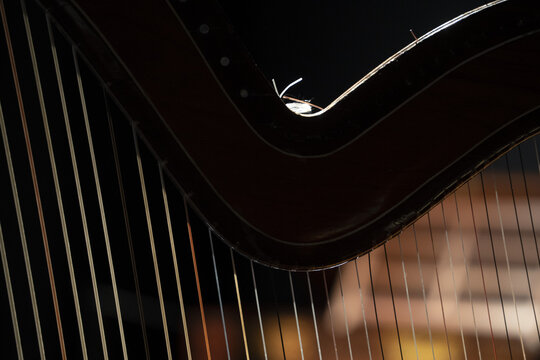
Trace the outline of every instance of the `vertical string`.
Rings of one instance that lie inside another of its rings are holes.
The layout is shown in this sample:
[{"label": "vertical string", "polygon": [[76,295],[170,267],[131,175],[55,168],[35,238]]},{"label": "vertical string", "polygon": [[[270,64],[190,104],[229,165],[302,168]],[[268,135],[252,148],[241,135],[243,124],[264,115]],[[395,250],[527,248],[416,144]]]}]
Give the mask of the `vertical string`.
[{"label": "vertical string", "polygon": [[323,276],[323,280],[325,291],[327,303],[329,314],[331,326],[332,336],[334,347],[336,358],[336,360],[338,359],[338,353],[335,335],[333,321],[332,313],[330,304],[329,299],[328,288],[326,278],[325,271],[322,271]]},{"label": "vertical string", "polygon": [[472,296],[468,263],[465,248],[460,217],[456,191],[454,193],[454,198],[456,207],[456,211],[459,233],[462,250],[465,269],[466,273],[467,287],[469,295],[469,299],[471,306],[473,321],[475,332],[475,336],[478,350],[479,358],[481,360],[482,358],[481,351],[478,334],[475,311]]},{"label": "vertical string", "polygon": [[[515,296],[515,293],[512,280],[511,273],[509,258],[507,249],[506,238],[504,229],[503,224],[497,187],[496,180],[494,176],[494,187],[497,209],[499,221],[505,256],[511,291],[516,317],[520,342],[524,359],[526,358],[520,323]],[[519,222],[518,224],[518,232],[519,230]],[[520,236],[521,239],[521,233]]]},{"label": "vertical string", "polygon": [[0,0],[0,12],[3,24],[10,62],[13,79],[17,97],[20,117],[24,135],[27,154],[31,175],[36,204],[40,226],[41,233],[44,249],[50,288],[51,292],[59,341],[60,348],[63,360],[67,358],[63,332],[54,275],[52,265],[45,222],[40,193],[34,161],[27,122],[16,66],[4,5],[3,0]]},{"label": "vertical string", "polygon": [[322,360],[322,354],[320,345],[319,336],[316,318],[313,299],[309,272],[306,272],[306,276],[307,278],[310,301],[313,318],[314,325],[316,337],[317,346],[319,355],[319,359]]},{"label": "vertical string", "polygon": [[409,311],[413,340],[415,348],[416,354],[417,359],[419,359],[418,349],[416,339],[412,309],[410,300],[409,291],[406,272],[404,259],[403,254],[401,241],[400,237],[401,237],[399,233],[398,236],[398,241],[402,266],[404,280],[407,300]]},{"label": "vertical string", "polygon": [[34,282],[31,267],[26,236],[19,197],[9,145],[2,108],[0,103],[0,126],[8,168],[12,193],[14,201],[23,254],[28,283],[37,338],[40,355],[41,359],[45,359],[45,354],[42,334],[39,314],[35,292]]},{"label": "vertical string", "polygon": [[441,202],[441,207],[443,220],[443,224],[445,233],[445,238],[447,246],[447,250],[449,255],[449,259],[450,269],[452,275],[452,279],[454,290],[456,308],[460,330],[461,337],[465,360],[468,358],[467,353],[464,336],[459,304],[457,292],[453,262],[452,256],[449,239],[448,230],[444,208],[444,202]]},{"label": "vertical string", "polygon": [[234,279],[237,298],[239,308],[239,312],[243,337],[244,344],[246,356],[247,360],[250,360],[246,334],[244,321],[242,308],[240,295],[238,282],[236,268],[232,248],[230,248],[230,252],[232,263]]},{"label": "vertical string", "polygon": [[[26,8],[25,1],[21,0],[21,4],[26,32],[37,90],[43,122],[45,135],[51,167],[61,225],[62,232],[68,265],[68,268],[76,313],[77,322],[83,358],[84,359],[88,358],[79,299],[74,269],[69,237],[67,229],[65,214],[62,197],[61,190],[59,183],[57,167],[52,143],[42,88],[32,36]],[[50,27],[49,21],[47,17],[47,26]]]},{"label": "vertical string", "polygon": [[[172,257],[174,267],[176,283],[180,306],[185,341],[187,354],[189,360],[192,359],[189,337],[182,291],[177,258],[170,214],[168,200],[163,175],[162,163],[159,163],[159,169],[160,181],[161,185],[168,230]],[[219,282],[218,285],[218,292],[222,314],[223,314],[223,310],[221,306],[221,296],[219,292]],[[213,248],[211,238],[210,232],[210,240],[212,248],[212,256],[213,254]],[[215,258],[214,260],[214,268],[215,266]],[[228,344],[227,346],[227,354],[228,352]],[[217,279],[217,272],[216,274],[216,281]]]},{"label": "vertical string", "polygon": [[425,311],[427,323],[428,333],[432,350],[433,360],[435,360],[434,346],[433,341],[430,323],[428,310],[427,303],[425,287],[424,282],[423,273],[421,265],[421,261],[420,257],[417,237],[416,232],[415,226],[413,223],[412,227],[415,243],[417,258],[420,277],[421,284],[424,303],[425,307]]},{"label": "vertical string", "polygon": [[[209,238],[212,256],[213,265],[217,288],[218,293],[218,297],[224,333],[227,356],[229,360],[231,359],[230,354],[228,342],[228,338],[224,313],[223,307],[220,287],[218,275],[216,262],[213,244],[212,233],[211,229],[208,227]],[[191,360],[191,356],[189,353],[189,357]],[[187,334],[187,327],[185,330]],[[186,336],[186,341],[188,340]],[[183,309],[183,303],[182,306]]]},{"label": "vertical string", "polygon": [[271,278],[270,276],[273,293],[274,304],[276,312],[278,322],[278,326],[280,335],[281,342],[283,355],[284,360],[286,360],[285,350],[281,322],[278,307],[277,299],[274,280],[273,272],[270,272]]},{"label": "vertical string", "polygon": [[382,340],[379,323],[377,307],[376,303],[375,292],[372,273],[371,255],[371,251],[369,254],[368,252],[368,260],[370,279],[371,289],[374,307],[376,321],[377,329],[378,336],[381,353],[382,359],[384,360],[384,354]]},{"label": "vertical string", "polygon": [[370,345],[368,330],[367,322],[365,312],[364,304],[361,286],[360,283],[359,275],[357,263],[358,258],[357,257],[354,261],[358,286],[361,305],[362,314],[364,325],[366,337],[368,352],[370,360],[372,360],[372,355]]},{"label": "vertical string", "polygon": [[151,249],[154,271],[156,280],[162,321],[168,359],[172,359],[166,315],[163,300],[162,288],[159,271],[157,259],[152,225],[146,188],[140,153],[138,143],[136,132],[134,123],[132,126],[132,130],[136,153],[136,157],[141,188],[146,217],[147,226]]},{"label": "vertical string", "polygon": [[[144,313],[136,263],[128,212],[127,207],[122,175],[117,147],[115,134],[106,93],[104,89],[104,99],[109,126],[109,130],[112,144],[114,161],[122,206],[124,222],[128,244],[130,257],[130,261],[134,282],[140,323],[146,359],[150,359],[150,355],[145,322]],[[65,109],[65,103],[63,103],[64,109]],[[49,21],[48,16],[46,21]]]},{"label": "vertical string", "polygon": [[511,359],[513,358],[512,350],[508,330],[504,305],[500,283],[498,268],[494,246],[493,237],[489,217],[489,213],[487,204],[487,200],[483,176],[483,172],[481,172],[480,175],[484,205],[485,206],[487,222],[492,254],[494,261],[499,296],[502,313],[505,326],[506,337]]},{"label": "vertical string", "polygon": [[112,256],[104,206],[99,177],[97,167],[95,154],[88,116],[85,96],[77,57],[75,51],[73,51],[74,61],[78,87],[82,108],[83,115],[91,160],[94,179],[97,194],[102,226],[106,248],[107,257],[109,266],[109,271],[111,278],[116,313],[124,359],[127,359],[127,349],[126,345],[118,292],[116,278]]},{"label": "vertical string", "polygon": [[473,228],[474,232],[479,264],[481,273],[482,282],[488,317],[492,345],[494,357],[495,360],[497,359],[495,343],[490,312],[486,287],[485,280],[482,263],[481,259],[479,242],[478,235],[475,218],[469,181],[467,184],[470,205],[471,211],[471,217],[473,224]]},{"label": "vertical string", "polygon": [[[519,219],[516,202],[514,188],[510,172],[510,168],[508,159],[508,155],[505,155],[505,159],[508,175],[511,192],[516,221],[521,250],[522,258],[524,263],[530,300],[534,316],[535,324],[539,341],[540,339],[540,330],[538,326],[538,320],[534,301],[531,286],[529,271],[526,259],[521,229],[521,225]],[[528,195],[527,191],[527,200],[529,203]],[[533,226],[533,235],[534,233],[534,224]],[[519,146],[518,148],[520,153]]]},{"label": "vertical string", "polygon": [[394,316],[395,323],[397,334],[401,360],[403,360],[403,356],[401,340],[400,335],[399,327],[397,319],[397,314],[395,305],[395,301],[393,291],[389,266],[386,243],[383,244],[387,273],[388,277],[392,303]]},{"label": "vertical string", "polygon": [[262,341],[265,357],[265,359],[268,359],[266,344],[261,314],[257,288],[255,276],[253,264],[253,260],[250,260],[250,263],[252,278],[253,283],[257,309],[261,333]]},{"label": "vertical string", "polygon": [[16,310],[11,280],[6,252],[5,247],[3,233],[1,223],[0,224],[0,256],[2,263],[8,298],[10,309],[11,316],[15,339],[18,359],[23,359],[23,353]]},{"label": "vertical string", "polygon": [[51,46],[52,55],[55,68],[55,72],[62,108],[62,110],[66,132],[75,182],[84,236],[91,277],[92,287],[98,321],[100,336],[104,358],[108,360],[107,346],[104,331],[101,308],[99,296],[97,288],[97,283],[93,258],[90,242],[89,234],[80,181],[78,168],[71,131],[69,118],[58,59],[54,38],[50,24],[49,18],[47,16],[48,29]]},{"label": "vertical string", "polygon": [[338,267],[339,284],[341,297],[342,301],[342,305],[344,310],[344,315],[346,331],[349,350],[351,360],[353,359],[352,350],[349,331],[348,320],[346,308],[343,291],[342,284],[341,267],[342,266]]},{"label": "vertical string", "polygon": [[294,290],[292,279],[292,276],[290,271],[288,271],[290,285],[292,297],[294,313],[295,315],[297,329],[298,335],[299,343],[301,354],[301,358],[304,359],[304,356],[302,343],[300,329],[298,317],[296,304]]},{"label": "vertical string", "polygon": [[451,360],[451,354],[447,328],[446,321],[444,306],[442,296],[438,271],[438,267],[435,249],[434,245],[434,241],[432,227],[429,212],[427,214],[430,237],[432,248],[434,264],[435,264],[435,272],[438,291],[440,302],[442,312],[444,331],[445,329],[445,336],[449,357]]}]

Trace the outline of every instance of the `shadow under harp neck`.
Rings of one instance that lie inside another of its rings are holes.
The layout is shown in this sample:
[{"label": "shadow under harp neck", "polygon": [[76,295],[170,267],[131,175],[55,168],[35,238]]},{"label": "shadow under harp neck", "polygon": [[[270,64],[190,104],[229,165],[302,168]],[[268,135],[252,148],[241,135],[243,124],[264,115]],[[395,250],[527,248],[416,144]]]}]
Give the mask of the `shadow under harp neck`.
[{"label": "shadow under harp neck", "polygon": [[469,12],[416,40],[367,75],[324,110],[305,117],[288,110],[230,29],[222,10],[212,1],[131,1],[127,7],[121,2],[74,0],[0,0],[1,29],[0,46],[0,231],[2,348],[7,358],[314,359],[318,358],[421,359],[539,358],[540,350],[539,293],[536,285],[540,280],[540,161],[537,135],[540,129],[540,3],[536,1],[496,1]]}]

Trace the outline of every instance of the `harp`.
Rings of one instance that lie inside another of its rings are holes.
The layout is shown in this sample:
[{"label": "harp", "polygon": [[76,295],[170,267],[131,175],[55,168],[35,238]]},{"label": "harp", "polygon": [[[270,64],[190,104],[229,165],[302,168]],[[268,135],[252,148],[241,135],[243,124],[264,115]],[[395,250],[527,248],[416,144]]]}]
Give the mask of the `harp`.
[{"label": "harp", "polygon": [[[540,346],[538,313],[539,248],[537,243],[540,164],[535,136],[538,132],[540,5],[533,1],[497,1],[466,14],[415,42],[387,61],[316,117],[299,117],[286,109],[230,32],[219,9],[211,2],[130,2],[128,11],[119,3],[96,1],[31,0],[2,2],[1,68],[2,196],[1,234],[2,288],[3,347],[9,357],[90,358],[324,358],[531,358]],[[413,128],[416,141],[406,141],[400,135]],[[375,158],[369,154],[382,143],[385,149]],[[436,139],[434,129],[447,135]]]}]

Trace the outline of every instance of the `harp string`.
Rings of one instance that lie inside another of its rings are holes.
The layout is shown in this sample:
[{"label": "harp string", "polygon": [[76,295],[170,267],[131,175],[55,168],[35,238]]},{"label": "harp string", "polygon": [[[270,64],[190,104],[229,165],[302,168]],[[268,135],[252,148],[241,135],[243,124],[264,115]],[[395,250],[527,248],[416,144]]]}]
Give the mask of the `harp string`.
[{"label": "harp string", "polygon": [[398,234],[397,238],[399,246],[401,262],[402,266],[403,276],[405,286],[407,302],[409,311],[409,314],[413,339],[417,360],[419,359],[418,347],[417,344],[415,331],[414,324],[412,309],[410,300],[408,283],[407,280],[407,276],[403,254],[402,246],[401,241],[401,234]]},{"label": "harp string", "polygon": [[146,325],[143,308],[138,274],[133,244],[130,224],[125,195],[125,192],[119,158],[114,127],[110,113],[109,104],[105,90],[104,91],[104,98],[109,130],[113,152],[115,167],[115,171],[117,179],[122,207],[124,225],[128,242],[130,264],[133,276],[137,301],[138,313],[145,352],[146,359],[150,359],[150,355],[146,330]]},{"label": "harp string", "polygon": [[[511,175],[510,170],[510,166],[508,158],[508,155],[505,155],[505,161],[511,193],[516,222],[522,257],[525,268],[525,272],[527,280],[528,289],[529,297],[531,303],[531,307],[533,312],[535,325],[537,333],[538,338],[540,341],[540,330],[538,327],[538,322],[532,291],[529,272],[529,267],[526,259],[522,233],[521,229],[522,225],[520,222],[517,207],[515,195],[514,186]],[[529,199],[527,199],[529,206],[530,204]],[[533,226],[533,234],[534,232],[534,224]],[[500,217],[500,211],[499,214]]]},{"label": "harp string", "polygon": [[508,329],[503,297],[501,287],[497,261],[495,251],[493,238],[492,229],[490,222],[489,212],[487,202],[487,198],[485,188],[485,184],[483,172],[480,172],[480,179],[484,204],[486,215],[488,232],[490,241],[495,270],[500,303],[504,322],[507,343],[511,360],[513,357],[512,351]]},{"label": "harp string", "polygon": [[369,359],[372,360],[372,354],[370,345],[369,334],[366,317],[365,312],[364,303],[360,281],[358,270],[358,259],[357,257],[354,261],[356,274],[357,281],[361,306],[362,315],[364,326],[366,338],[367,347],[369,356]]},{"label": "harp string", "polygon": [[512,279],[510,264],[508,253],[505,233],[500,206],[500,204],[497,186],[497,182],[495,176],[493,176],[493,181],[497,210],[503,246],[506,261],[507,269],[514,308],[515,312],[519,336],[523,357],[526,358],[525,350],[523,340],[520,321],[516,301],[515,292]]},{"label": "harp string", "polygon": [[[220,309],[221,318],[224,331],[225,343],[226,347],[227,357],[229,360],[231,359],[228,341],[227,331],[224,313],[221,292],[218,274],[215,256],[212,235],[212,231],[208,228],[209,239],[210,243],[212,259],[218,294],[218,298]],[[184,312],[182,309],[182,313],[186,335],[186,343],[189,349],[187,334],[187,328],[185,325],[185,317]],[[191,354],[189,354],[189,359],[191,359]],[[181,308],[183,309],[183,303]],[[178,280],[179,283],[179,277]]]},{"label": "harp string", "polygon": [[452,276],[452,280],[454,291],[454,296],[456,305],[456,309],[460,331],[461,338],[465,360],[468,359],[464,336],[463,331],[463,327],[461,317],[457,291],[453,261],[448,232],[448,228],[446,218],[444,207],[444,201],[442,201],[441,204],[442,217],[446,243],[449,257],[450,271]]},{"label": "harp string", "polygon": [[485,300],[489,326],[494,359],[496,360],[497,356],[494,336],[491,316],[488,298],[486,287],[485,278],[481,256],[481,252],[480,248],[477,228],[471,192],[470,183],[467,183],[467,189],[469,200],[470,207],[471,211],[471,217],[476,245],[479,264],[482,282],[482,286]]},{"label": "harp string", "polygon": [[350,338],[348,321],[347,312],[346,308],[344,295],[343,291],[342,280],[341,271],[341,267],[342,266],[338,267],[338,275],[339,285],[342,303],[344,314],[344,321],[346,329],[347,340],[349,349],[349,352],[351,360],[353,359],[351,343]]},{"label": "harp string", "polygon": [[391,296],[394,318],[394,320],[396,328],[401,360],[403,360],[403,355],[401,339],[399,327],[397,318],[397,314],[395,304],[394,294],[392,284],[389,265],[387,252],[387,248],[386,243],[383,244],[386,266],[388,279],[389,281],[389,287]]},{"label": "harp string", "polygon": [[254,261],[250,260],[250,263],[252,279],[254,287],[254,291],[256,302],[257,311],[259,322],[262,340],[263,347],[265,358],[266,359],[268,359],[266,344],[261,313],[258,293],[254,269],[253,262]]},{"label": "harp string", "polygon": [[454,200],[456,207],[456,212],[459,234],[464,264],[466,276],[467,286],[469,296],[469,300],[471,304],[472,317],[473,321],[476,342],[478,351],[479,359],[481,360],[482,358],[477,326],[475,310],[473,302],[472,295],[470,276],[469,269],[463,236],[461,221],[457,197],[457,193],[455,191],[454,196]]},{"label": "harp string", "polygon": [[427,326],[430,343],[432,352],[433,358],[435,360],[435,353],[433,340],[429,315],[427,304],[426,293],[424,282],[423,274],[419,250],[417,237],[416,230],[414,223],[413,222],[412,227],[415,243],[416,252],[419,272],[423,298],[425,310]]},{"label": "harp string", "polygon": [[[7,162],[11,188],[14,201],[23,254],[25,267],[29,288],[35,327],[41,360],[45,358],[45,354],[39,314],[36,297],[33,277],[31,267],[26,236],[23,220],[17,185],[14,172],[11,153],[1,104],[0,105],[0,128]],[[3,8],[2,0],[0,0],[0,8]]]},{"label": "harp string", "polygon": [[234,280],[237,298],[239,310],[243,339],[245,350],[245,352],[247,360],[250,360],[249,353],[247,339],[246,335],[244,319],[241,301],[238,281],[236,267],[234,259],[234,254],[232,248],[230,248],[230,254],[232,263]]},{"label": "harp string", "polygon": [[44,216],[41,197],[36,172],[26,116],[24,108],[22,96],[12,44],[4,6],[3,0],[0,0],[0,13],[2,20],[12,73],[17,99],[22,127],[25,141],[27,156],[29,164],[35,198],[41,233],[44,249],[50,288],[53,304],[61,354],[63,359],[67,358],[63,331],[54,275],[50,253],[48,238]]},{"label": "harp string", "polygon": [[90,127],[85,95],[77,57],[75,50],[73,53],[78,87],[81,102],[86,134],[88,142],[93,174],[99,206],[102,227],[105,243],[110,275],[111,279],[116,314],[120,336],[123,355],[124,359],[127,359],[127,350],[122,319],[122,315],[119,300],[116,277],[110,244],[109,233],[106,218],[105,210],[100,182],[97,167],[92,135]]},{"label": "harp string", "polygon": [[[61,190],[59,182],[55,156],[50,133],[49,124],[38,67],[27,11],[25,1],[21,0],[21,4],[25,29],[27,37],[33,69],[43,122],[45,135],[52,172],[56,196],[65,248],[72,292],[75,306],[77,322],[83,358],[86,359],[88,358],[85,338],[79,299],[75,276],[69,236],[68,234]],[[50,27],[49,19],[46,17],[47,26]]]},{"label": "harp string", "polygon": [[438,293],[440,302],[444,329],[445,333],[445,337],[449,358],[452,357],[450,348],[450,344],[448,336],[448,331],[444,306],[442,292],[441,292],[439,272],[438,271],[438,263],[436,254],[432,227],[430,214],[428,211],[427,215],[429,231],[433,257],[435,268],[435,275],[437,286]]},{"label": "harp string", "polygon": [[283,355],[284,360],[286,360],[286,355],[284,341],[282,329],[281,319],[280,318],[276,292],[275,286],[274,275],[271,271],[270,276],[273,294],[274,305],[276,313],[278,323],[278,327],[280,336],[281,343]]},{"label": "harp string", "polygon": [[323,276],[323,280],[325,291],[328,309],[330,320],[332,336],[333,343],[336,357],[336,360],[338,360],[338,353],[335,335],[334,327],[334,323],[332,315],[332,312],[329,299],[327,282],[326,277],[326,271],[322,271]]},{"label": "harp string", "polygon": [[[163,176],[163,164],[160,162],[158,166],[163,199],[169,237],[170,242],[172,259],[174,268],[177,291],[179,299],[184,336],[186,346],[186,350],[189,360],[192,358],[187,324],[186,320],[185,309],[182,290],[179,271],[174,238],[172,228],[168,199]],[[211,240],[211,234],[209,230],[210,239],[212,250],[212,257],[213,255],[213,246]],[[219,292],[219,283],[217,283],[218,289]],[[221,305],[221,295],[220,297],[220,307]],[[217,280],[217,272],[216,274],[216,282]],[[214,260],[214,267],[215,265],[215,258]],[[228,351],[228,344],[227,346],[227,353]],[[223,314],[222,307],[221,309]]]},{"label": "harp string", "polygon": [[322,360],[322,356],[320,344],[319,335],[316,317],[313,299],[311,284],[310,275],[310,271],[306,272],[306,276],[308,285],[308,290],[310,299],[311,311],[312,313],[315,332],[316,338],[317,347],[319,356],[319,359]]},{"label": "harp string", "polygon": [[302,360],[304,359],[304,354],[301,336],[300,326],[299,323],[297,309],[294,290],[292,278],[291,271],[288,271],[289,280],[292,297],[292,300],[295,317],[298,336],[301,355]]},{"label": "harp string", "polygon": [[13,291],[10,274],[4,241],[4,239],[1,222],[0,224],[0,258],[1,258],[4,275],[10,310],[15,340],[17,352],[18,359],[23,359],[23,352],[21,342],[18,319],[17,320],[16,306],[14,298]]},{"label": "harp string", "polygon": [[145,182],[142,162],[139,149],[138,141],[134,124],[132,124],[132,130],[135,147],[139,177],[144,205],[149,238],[153,263],[155,277],[157,285],[158,296],[165,340],[168,359],[171,360],[172,358],[169,336],[168,326],[166,316],[163,298],[162,287],[156,253],[153,229],[149,207],[147,191]]},{"label": "harp string", "polygon": [[[371,256],[371,252],[369,252],[368,255],[368,260],[369,270],[371,289],[374,308],[378,337],[381,353],[382,359],[384,360],[385,356],[384,355],[383,345],[382,340],[380,328],[378,314],[376,301],[375,294],[373,279],[372,271]],[[336,353],[337,355],[337,351],[336,349]]]}]

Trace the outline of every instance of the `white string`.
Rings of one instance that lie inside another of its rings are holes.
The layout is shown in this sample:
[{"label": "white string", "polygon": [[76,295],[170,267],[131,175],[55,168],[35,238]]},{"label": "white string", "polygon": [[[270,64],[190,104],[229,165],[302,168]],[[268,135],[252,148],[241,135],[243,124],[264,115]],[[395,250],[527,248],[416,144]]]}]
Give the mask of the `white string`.
[{"label": "white string", "polygon": [[318,351],[319,355],[319,359],[322,360],[322,356],[319,338],[319,336],[316,318],[313,299],[310,279],[309,272],[306,272],[306,274],[308,285],[310,299],[311,307],[313,318],[316,337]]},{"label": "white string", "polygon": [[338,267],[339,284],[340,288],[340,292],[342,301],[342,305],[344,310],[344,316],[346,331],[349,350],[351,360],[353,359],[352,350],[349,331],[348,321],[346,309],[345,302],[342,285],[341,267]]},{"label": "white string", "polygon": [[29,256],[26,236],[18,192],[8,140],[1,104],[0,105],[0,128],[2,135],[10,179],[10,180],[17,218],[21,241],[25,266],[28,282],[33,313],[39,350],[41,359],[46,359],[45,353],[38,308],[36,299],[34,283]]},{"label": "white string", "polygon": [[262,319],[259,302],[258,294],[255,276],[253,264],[253,260],[250,260],[250,264],[251,268],[252,278],[254,286],[254,290],[255,296],[258,315],[261,333],[263,346],[265,357],[265,359],[268,359],[267,353],[266,344],[263,327]]},{"label": "white string", "polygon": [[216,262],[213,244],[212,235],[212,231],[208,228],[209,237],[211,249],[213,263],[214,271],[216,282],[218,294],[218,298],[219,302],[222,321],[224,332],[225,342],[227,354],[228,359],[231,360],[228,342],[228,338],[225,320],[223,307],[220,287],[218,275]]},{"label": "white string", "polygon": [[[186,319],[185,310],[182,291],[180,280],[178,264],[172,227],[169,208],[168,199],[165,186],[163,176],[162,165],[160,162],[159,167],[159,171],[160,179],[162,190],[162,194],[164,202],[165,212],[166,217],[172,256],[175,273],[176,282],[180,305],[181,314],[187,353],[189,360],[193,359],[192,358],[188,330]],[[221,305],[221,298],[220,303]],[[228,352],[228,346],[227,349]]]},{"label": "white string", "polygon": [[153,228],[150,213],[146,187],[143,170],[136,132],[134,123],[132,125],[132,131],[136,153],[136,157],[141,188],[146,217],[147,226],[152,256],[154,271],[156,280],[161,314],[163,325],[163,329],[166,345],[167,355],[169,360],[172,360],[171,348],[170,345],[168,328],[163,298],[162,289],[156,252],[154,239]]},{"label": "white string", "polygon": [[304,356],[302,343],[300,329],[298,317],[296,304],[292,279],[292,276],[290,271],[288,271],[290,285],[293,303],[293,307],[296,321],[297,330],[298,334],[299,344],[301,352],[301,358],[304,359]]},{"label": "white string", "polygon": [[285,88],[279,95],[280,98],[282,98],[284,94],[285,94],[287,90],[296,84],[302,81],[304,79],[300,78],[291,83],[287,86]]},{"label": "white string", "polygon": [[128,358],[123,325],[115,272],[111,249],[107,223],[101,188],[93,143],[89,121],[85,96],[78,61],[74,51],[74,59],[78,86],[86,132],[89,148],[94,179],[100,212],[102,227],[106,248],[107,257],[109,266],[109,271],[111,278],[116,313],[124,360]]},{"label": "white string", "polygon": [[408,284],[407,279],[407,275],[405,267],[405,264],[403,256],[402,246],[400,237],[401,237],[399,233],[398,235],[398,242],[399,246],[403,272],[405,288],[409,311],[410,317],[413,340],[415,348],[416,354],[417,359],[419,359],[419,356],[417,344],[415,332],[414,323],[411,304],[410,300]]},{"label": "white string", "polygon": [[230,248],[231,261],[232,261],[234,279],[237,297],[238,302],[241,325],[244,343],[246,356],[247,360],[249,360],[250,359],[249,354],[246,334],[245,329],[243,314],[240,295],[238,282],[236,268],[232,248]]},{"label": "white string", "polygon": [[370,344],[368,329],[367,322],[365,314],[365,310],[362,292],[359,276],[358,269],[357,260],[359,259],[354,259],[355,265],[357,280],[360,298],[361,303],[361,307],[364,324],[365,331],[368,350],[368,352],[370,360],[372,360],[372,355],[371,351]]},{"label": "white string", "polygon": [[7,257],[5,247],[4,240],[1,223],[0,224],[0,256],[1,258],[8,297],[14,333],[18,358],[19,359],[23,359],[23,352],[22,348],[16,309],[13,292],[10,275]]},{"label": "white string", "polygon": [[326,278],[325,271],[322,271],[323,277],[323,281],[326,295],[327,305],[329,313],[332,335],[333,342],[336,358],[336,360],[338,360],[338,353],[336,341],[335,336],[333,321],[332,313],[329,299],[328,288]]}]

